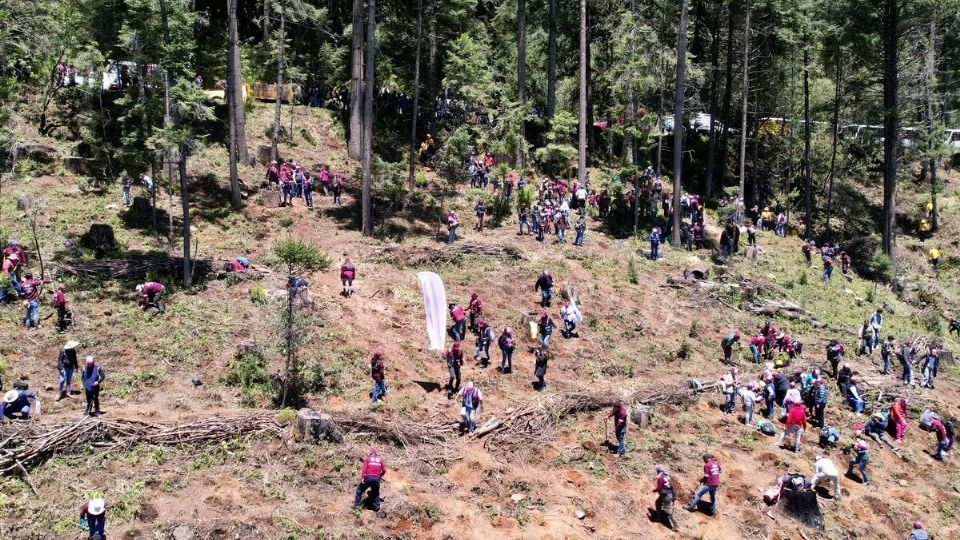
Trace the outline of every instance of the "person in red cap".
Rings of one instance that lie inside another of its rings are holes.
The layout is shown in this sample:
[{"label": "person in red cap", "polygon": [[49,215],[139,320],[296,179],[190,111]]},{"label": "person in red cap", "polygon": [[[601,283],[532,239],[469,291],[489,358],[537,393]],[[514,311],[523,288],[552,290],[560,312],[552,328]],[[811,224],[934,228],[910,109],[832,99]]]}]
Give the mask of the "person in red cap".
[{"label": "person in red cap", "polygon": [[724,363],[730,363],[731,361],[733,344],[739,345],[741,335],[739,331],[735,331],[721,341],[721,345],[724,357]]},{"label": "person in red cap", "polygon": [[379,401],[386,395],[387,391],[385,380],[385,370],[384,353],[378,349],[374,353],[371,362],[371,376],[374,382],[374,387],[372,393],[372,401],[375,403]]},{"label": "person in red cap", "polygon": [[918,521],[913,523],[912,530],[907,540],[927,540],[930,538],[928,534],[924,529],[922,522]]},{"label": "person in red cap", "polygon": [[361,475],[361,481],[356,490],[353,508],[355,510],[359,510],[365,493],[369,490],[369,495],[367,501],[371,506],[374,511],[379,511],[381,503],[380,494],[380,487],[382,479],[387,471],[385,463],[375,448],[371,448],[362,468]]},{"label": "person in red cap", "polygon": [[461,367],[464,363],[463,358],[463,351],[461,341],[455,341],[452,347],[443,354],[447,364],[449,375],[447,386],[451,394],[455,392],[459,389],[461,382]]},{"label": "person in red cap", "polygon": [[494,340],[494,332],[484,319],[480,319],[478,323],[478,331],[476,341],[475,362],[480,363],[481,359],[481,352],[484,356],[482,364],[484,366],[489,365],[490,359],[490,347]]},{"label": "person in red cap", "polygon": [[59,285],[56,290],[53,301],[53,305],[57,313],[57,328],[58,332],[64,332],[72,323],[72,316],[68,317],[69,311],[67,307],[68,303],[65,294],[65,285]]}]

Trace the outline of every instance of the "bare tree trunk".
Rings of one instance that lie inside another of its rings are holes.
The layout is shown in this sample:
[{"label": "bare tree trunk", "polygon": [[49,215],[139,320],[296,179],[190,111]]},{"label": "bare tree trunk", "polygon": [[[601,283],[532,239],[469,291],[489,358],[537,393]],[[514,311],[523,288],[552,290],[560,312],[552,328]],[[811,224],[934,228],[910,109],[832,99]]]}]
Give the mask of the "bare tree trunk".
[{"label": "bare tree trunk", "polygon": [[[168,184],[168,215],[169,219],[168,242],[173,245],[174,224],[173,211],[174,189],[174,175],[173,148],[169,144],[163,149],[164,171]],[[171,112],[170,89],[172,85],[172,75],[168,66],[164,66],[164,103],[165,107],[164,118],[164,127],[169,130],[173,124]],[[161,0],[161,9],[162,25],[165,46],[169,46],[170,42],[167,7],[166,0]],[[159,182],[155,182],[155,186],[159,186]]]},{"label": "bare tree trunk", "polygon": [[884,122],[884,168],[882,246],[883,252],[890,258],[895,280],[896,271],[895,235],[896,223],[897,150],[898,136],[898,64],[899,0],[884,0],[884,67],[883,90]]},{"label": "bare tree trunk", "polygon": [[[518,11],[517,15],[518,33],[518,59],[517,64],[518,86],[518,101],[522,110],[525,106],[526,102],[526,93],[525,89],[526,83],[526,0],[518,0]],[[517,153],[517,164],[519,169],[523,170],[526,166],[525,113],[521,120],[519,131],[519,139]]]},{"label": "bare tree trunk", "polygon": [[273,132],[271,148],[271,160],[278,160],[278,146],[282,127],[281,122],[282,90],[284,81],[285,57],[285,28],[286,0],[280,0],[281,9],[280,12],[280,24],[278,40],[278,46],[276,96],[274,115]]},{"label": "bare tree trunk", "polygon": [[[636,120],[636,112],[637,104],[634,89],[635,82],[632,64],[628,77],[629,80],[627,89],[628,93],[626,106],[627,108],[625,117],[626,123],[623,141],[625,160],[628,165],[636,165],[636,158],[635,139],[630,132],[634,127]],[[636,19],[635,0],[630,0],[629,6],[631,17],[631,25],[629,47],[629,53],[631,60],[636,54],[636,27],[638,23]],[[635,214],[634,234],[637,235],[637,217]]]},{"label": "bare tree trunk", "polygon": [[[747,134],[747,120],[749,97],[749,44],[751,8],[750,4],[750,0],[747,0],[746,5],[745,27],[744,36],[743,71],[742,96],[741,134],[740,147],[739,184],[739,192],[746,204],[745,189],[746,140]],[[752,197],[756,198],[755,192]]]},{"label": "bare tree trunk", "polygon": [[934,94],[936,86],[936,60],[937,12],[931,15],[929,26],[929,35],[925,61],[925,82],[924,89],[925,111],[925,121],[928,134],[928,149],[929,155],[927,164],[930,174],[931,202],[932,211],[931,222],[932,230],[937,231],[939,224],[937,195],[938,191],[936,150],[938,141],[934,135]]},{"label": "bare tree trunk", "polygon": [[238,89],[236,85],[236,72],[238,68],[236,63],[238,46],[237,39],[237,0],[227,0],[228,35],[227,72],[227,93],[229,136],[228,142],[229,150],[229,171],[231,190],[231,202],[234,208],[238,208],[242,205],[237,166],[237,148],[238,130],[237,125]]},{"label": "bare tree trunk", "polygon": [[705,198],[709,199],[713,195],[714,171],[716,165],[717,129],[717,124],[716,120],[718,103],[719,69],[718,68],[720,45],[719,33],[720,25],[720,14],[723,4],[719,4],[718,11],[713,17],[714,21],[711,31],[712,35],[711,48],[710,119],[707,162],[705,178],[704,193]]},{"label": "bare tree trunk", "polygon": [[557,64],[557,22],[558,0],[549,0],[548,46],[547,86],[546,109],[546,115],[548,119],[552,119],[555,113],[556,105],[556,80],[557,76],[556,72]]},{"label": "bare tree trunk", "polygon": [[803,57],[804,123],[804,186],[805,214],[804,218],[805,228],[805,238],[810,239],[814,238],[813,214],[814,208],[811,149],[810,89],[809,80],[810,58],[810,46],[808,35],[804,45]]},{"label": "bare tree trunk", "polygon": [[189,202],[189,190],[187,172],[187,162],[188,148],[184,145],[180,145],[179,150],[179,170],[182,212],[183,260],[184,288],[192,287],[191,233],[191,220]]},{"label": "bare tree trunk", "polygon": [[[734,23],[735,17],[734,6],[730,4],[728,14],[727,42],[726,57],[725,82],[723,109],[723,131],[720,138],[719,174],[717,184],[721,192],[725,183],[729,148],[729,139],[730,128],[733,122],[732,111],[733,62],[734,56]],[[745,194],[740,193],[741,198]],[[746,205],[746,197],[743,201]]]},{"label": "bare tree trunk", "polygon": [[839,124],[839,118],[842,101],[842,48],[838,47],[836,61],[835,90],[835,94],[833,111],[831,153],[826,216],[826,240],[828,243],[832,242],[832,236],[831,221],[833,209],[833,192],[836,173],[836,161],[838,149],[838,142],[840,125]]},{"label": "bare tree trunk", "polygon": [[581,182],[585,182],[587,174],[587,161],[586,157],[587,147],[587,78],[588,74],[587,55],[587,0],[580,0],[580,42],[579,47],[580,51],[579,96],[579,122],[578,145],[578,176]]},{"label": "bare tree trunk", "polygon": [[417,0],[417,38],[415,58],[413,93],[412,114],[410,138],[409,167],[408,182],[409,188],[412,192],[416,188],[415,180],[417,157],[417,127],[419,111],[420,60],[421,58],[422,34],[423,11],[422,0]]},{"label": "bare tree trunk", "polygon": [[292,285],[294,277],[292,271],[288,271],[288,288],[285,326],[285,336],[286,348],[284,372],[283,392],[281,403],[281,408],[286,406],[291,380],[291,375],[293,371],[293,358],[294,332],[293,309],[296,290]]},{"label": "bare tree trunk", "polygon": [[373,96],[375,87],[376,21],[376,0],[368,0],[367,40],[364,86],[365,90],[363,123],[364,127],[362,202],[362,234],[366,236],[372,236],[372,215],[371,200],[372,178],[373,138],[374,113],[373,104]]},{"label": "bare tree trunk", "polygon": [[678,42],[676,84],[674,99],[674,161],[673,202],[672,245],[677,248],[681,245],[680,234],[680,210],[684,131],[685,126],[683,120],[684,109],[687,41],[688,13],[688,0],[681,0],[681,15],[678,32]]},{"label": "bare tree trunk", "polygon": [[348,156],[357,160],[361,157],[363,149],[363,79],[364,33],[363,0],[353,0],[352,47],[352,64],[350,106],[350,135],[348,143]]},{"label": "bare tree trunk", "polygon": [[236,45],[233,49],[233,60],[234,72],[232,80],[227,82],[228,86],[235,88],[235,97],[236,103],[235,114],[233,114],[236,130],[235,142],[237,154],[237,159],[238,163],[250,164],[250,159],[246,137],[246,121],[244,104],[244,80],[242,70],[242,65],[237,27],[236,8],[238,0],[231,0],[234,5],[233,34]]},{"label": "bare tree trunk", "polygon": [[428,51],[428,63],[427,84],[428,98],[431,102],[431,108],[439,92],[438,71],[439,41],[437,26],[437,11],[442,8],[442,0],[439,9],[437,4],[437,0],[431,0],[429,6],[430,17],[429,18],[430,23],[428,35],[429,50]]},{"label": "bare tree trunk", "polygon": [[269,45],[269,37],[271,17],[271,11],[270,4],[271,0],[263,0],[263,7],[262,30],[263,33],[262,38],[262,46],[264,51],[266,51]]}]

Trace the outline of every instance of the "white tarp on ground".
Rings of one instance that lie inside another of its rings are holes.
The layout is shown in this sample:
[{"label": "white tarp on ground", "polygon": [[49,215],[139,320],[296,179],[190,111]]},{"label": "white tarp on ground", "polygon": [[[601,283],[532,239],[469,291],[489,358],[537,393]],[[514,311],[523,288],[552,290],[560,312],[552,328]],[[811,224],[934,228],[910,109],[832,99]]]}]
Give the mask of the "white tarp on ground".
[{"label": "white tarp on ground", "polygon": [[447,304],[444,284],[439,276],[432,272],[419,272],[417,275],[420,282],[423,296],[426,319],[426,325],[430,343],[429,350],[443,351],[446,337],[446,324]]}]

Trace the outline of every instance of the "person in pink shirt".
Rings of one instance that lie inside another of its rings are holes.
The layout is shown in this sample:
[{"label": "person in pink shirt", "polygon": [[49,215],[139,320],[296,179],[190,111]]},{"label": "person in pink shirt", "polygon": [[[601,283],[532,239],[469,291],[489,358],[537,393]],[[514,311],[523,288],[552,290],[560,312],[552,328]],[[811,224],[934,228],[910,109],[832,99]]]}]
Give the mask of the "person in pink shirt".
[{"label": "person in pink shirt", "polygon": [[145,309],[150,306],[158,304],[165,291],[165,286],[157,282],[153,282],[151,281],[137,286],[136,290],[140,295],[139,305]]},{"label": "person in pink shirt", "polygon": [[710,515],[715,516],[717,513],[717,506],[716,493],[721,483],[721,478],[722,468],[716,458],[711,453],[707,453],[702,456],[704,463],[703,470],[704,474],[701,482],[701,486],[695,494],[694,499],[686,509],[692,512],[698,509],[701,498],[706,494],[710,494],[711,510]]}]

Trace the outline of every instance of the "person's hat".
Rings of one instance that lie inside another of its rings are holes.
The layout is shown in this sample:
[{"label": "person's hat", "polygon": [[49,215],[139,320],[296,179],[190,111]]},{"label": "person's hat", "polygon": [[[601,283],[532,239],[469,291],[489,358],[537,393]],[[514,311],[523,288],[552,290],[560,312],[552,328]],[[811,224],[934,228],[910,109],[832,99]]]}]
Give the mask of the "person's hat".
[{"label": "person's hat", "polygon": [[775,337],[778,339],[778,340],[783,338],[785,334],[782,332],[778,332]]},{"label": "person's hat", "polygon": [[63,284],[57,286],[57,290],[64,290],[66,289],[65,285],[61,285]]},{"label": "person's hat", "polygon": [[658,473],[666,473],[667,469],[665,465],[656,465],[654,470]]},{"label": "person's hat", "polygon": [[13,261],[18,261],[19,259],[19,255],[15,253],[12,253],[8,255],[8,259],[12,260]]},{"label": "person's hat", "polygon": [[4,395],[3,399],[5,403],[12,403],[17,400],[19,396],[19,392],[16,390],[8,390]]},{"label": "person's hat", "polygon": [[77,348],[80,344],[80,343],[74,340],[71,340],[66,343],[63,348],[66,350],[69,350]]},{"label": "person's hat", "polygon": [[8,241],[8,245],[11,246],[16,246],[18,245],[18,241],[16,239],[12,238],[11,237]]},{"label": "person's hat", "polygon": [[141,292],[143,288],[143,285],[141,284],[139,285],[137,285],[135,289],[136,289],[137,292]]},{"label": "person's hat", "polygon": [[819,454],[817,454],[815,460],[818,461],[824,458],[823,457],[823,456]]},{"label": "person's hat", "polygon": [[474,383],[471,381],[472,382],[468,382],[466,386],[468,388],[472,388],[474,387]]},{"label": "person's hat", "polygon": [[85,363],[89,366],[94,364],[95,362],[94,356],[90,355],[86,357]]},{"label": "person's hat", "polygon": [[917,521],[913,523],[913,528],[916,529],[923,529],[924,527],[922,523],[923,522]]},{"label": "person's hat", "polygon": [[88,504],[87,512],[91,515],[98,516],[104,513],[105,509],[105,501],[102,499],[91,499]]},{"label": "person's hat", "polygon": [[875,418],[880,419],[884,418],[881,412],[877,412],[873,414],[874,419]]},{"label": "person's hat", "polygon": [[378,451],[377,450],[375,447],[371,447],[369,450],[369,455],[373,456],[374,455],[378,455]]}]

